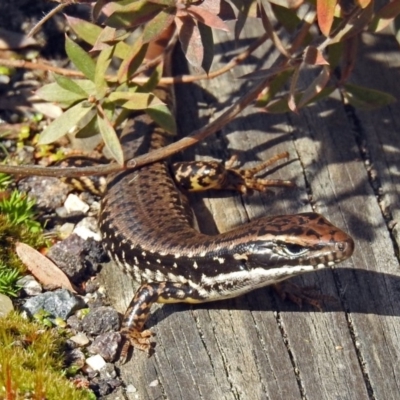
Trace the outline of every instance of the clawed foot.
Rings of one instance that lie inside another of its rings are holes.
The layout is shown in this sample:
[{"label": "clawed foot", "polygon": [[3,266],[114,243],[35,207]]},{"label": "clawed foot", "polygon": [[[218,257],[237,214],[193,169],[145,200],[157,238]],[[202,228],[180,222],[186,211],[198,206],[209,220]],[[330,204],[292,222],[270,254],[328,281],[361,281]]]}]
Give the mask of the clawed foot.
[{"label": "clawed foot", "polygon": [[122,345],[119,360],[123,364],[127,361],[129,349],[132,347],[148,353],[150,357],[154,351],[155,343],[151,341],[151,337],[156,335],[150,330],[139,331],[133,330],[128,332],[121,332],[122,338]]},{"label": "clawed foot", "polygon": [[337,303],[337,299],[335,297],[318,293],[316,287],[312,286],[306,287],[302,287],[292,283],[288,282],[283,282],[273,285],[274,290],[275,290],[283,301],[287,299],[296,304],[301,308],[304,303],[309,304],[316,308],[320,311],[322,311],[321,303],[324,302],[333,303]]},{"label": "clawed foot", "polygon": [[295,186],[290,180],[267,179],[257,178],[256,175],[270,166],[274,164],[279,160],[288,158],[289,154],[285,152],[277,155],[264,162],[257,165],[255,167],[246,169],[234,168],[233,167],[237,160],[237,156],[233,156],[226,162],[225,167],[229,177],[226,185],[239,191],[244,194],[253,190],[264,192],[271,186],[280,186],[291,187]]}]

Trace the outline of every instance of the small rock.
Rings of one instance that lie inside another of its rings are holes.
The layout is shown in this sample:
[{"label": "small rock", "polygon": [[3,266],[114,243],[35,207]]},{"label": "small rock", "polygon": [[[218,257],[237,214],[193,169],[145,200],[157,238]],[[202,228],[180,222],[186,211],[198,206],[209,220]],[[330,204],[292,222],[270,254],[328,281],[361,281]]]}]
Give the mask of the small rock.
[{"label": "small rock", "polygon": [[32,176],[20,180],[18,184],[18,190],[26,192],[30,195],[29,196],[36,199],[36,207],[43,210],[53,209],[62,206],[70,190],[70,186],[56,178],[52,177],[46,177]]},{"label": "small rock", "polygon": [[119,330],[120,323],[118,314],[116,310],[111,307],[107,306],[102,306],[91,310],[82,321],[82,327],[83,331],[89,334],[94,335],[98,335],[102,333]]},{"label": "small rock", "polygon": [[100,243],[92,239],[85,240],[75,234],[72,234],[66,239],[56,244],[49,250],[47,255],[68,277],[73,283],[78,283],[84,278],[97,272],[99,263],[103,262],[107,257]]},{"label": "small rock", "polygon": [[95,371],[98,371],[103,368],[106,364],[105,360],[99,355],[95,355],[86,359],[86,364]]},{"label": "small rock", "polygon": [[8,315],[10,312],[14,310],[13,304],[10,298],[7,296],[3,294],[0,294],[0,317],[4,317]]},{"label": "small rock", "polygon": [[77,310],[86,307],[86,305],[80,297],[74,295],[66,289],[60,289],[53,292],[47,292],[31,298],[29,299],[23,304],[22,309],[26,311],[31,317],[35,314],[39,312],[39,310],[44,310],[48,312],[52,318],[56,318],[58,317],[66,320],[68,316]]},{"label": "small rock", "polygon": [[95,280],[91,280],[87,282],[86,281],[85,292],[89,294],[90,294],[94,293],[98,291],[100,286],[99,287],[99,283],[94,279]]},{"label": "small rock", "polygon": [[68,223],[64,223],[58,230],[58,235],[61,239],[65,239],[69,237],[72,233],[74,229],[75,225],[72,223],[66,222]]},{"label": "small rock", "polygon": [[117,376],[117,375],[114,364],[108,363],[106,365],[99,370],[100,374],[100,378],[106,380],[111,380],[116,378]]},{"label": "small rock", "polygon": [[82,367],[84,366],[86,361],[85,357],[83,353],[80,349],[71,349],[73,350],[66,351],[66,360],[65,360],[67,365],[70,366],[74,365],[80,368],[84,368]]},{"label": "small rock", "polygon": [[67,323],[70,328],[77,332],[81,331],[82,329],[82,320],[75,315],[71,315],[67,320]]},{"label": "small rock", "polygon": [[149,387],[157,387],[159,385],[159,381],[156,379],[149,383]]},{"label": "small rock", "polygon": [[83,262],[83,254],[85,250],[85,241],[77,235],[73,234],[66,239],[57,243],[48,250],[47,257],[49,258],[65,273],[72,282],[79,283],[86,273],[86,267]]},{"label": "small rock", "polygon": [[24,293],[28,296],[36,296],[41,293],[42,293],[42,286],[36,280],[32,275],[26,275],[17,281],[17,285],[21,286]]},{"label": "small rock", "polygon": [[90,383],[89,388],[94,392],[96,396],[101,397],[111,393],[112,389],[108,384],[106,381],[96,378],[94,378]]},{"label": "small rock", "polygon": [[114,361],[117,357],[119,345],[121,341],[121,336],[119,332],[106,332],[108,333],[101,334],[95,338],[92,344],[88,347],[88,351],[93,354],[98,354],[102,356],[106,361],[110,362]]},{"label": "small rock", "polygon": [[137,388],[133,385],[132,384],[128,384],[126,387],[126,393],[135,393],[137,392]]},{"label": "small rock", "polygon": [[77,195],[73,194],[69,194],[67,198],[64,203],[64,206],[67,211],[68,214],[73,214],[77,213],[86,214],[90,208],[89,205],[82,201]]},{"label": "small rock", "polygon": [[68,339],[74,342],[79,346],[81,347],[85,346],[89,343],[89,339],[88,338],[84,333],[80,332]]},{"label": "small rock", "polygon": [[97,241],[101,241],[101,234],[98,227],[97,218],[93,217],[86,217],[81,220],[76,226],[74,230],[74,233],[78,235],[85,240],[89,238],[92,238]]}]

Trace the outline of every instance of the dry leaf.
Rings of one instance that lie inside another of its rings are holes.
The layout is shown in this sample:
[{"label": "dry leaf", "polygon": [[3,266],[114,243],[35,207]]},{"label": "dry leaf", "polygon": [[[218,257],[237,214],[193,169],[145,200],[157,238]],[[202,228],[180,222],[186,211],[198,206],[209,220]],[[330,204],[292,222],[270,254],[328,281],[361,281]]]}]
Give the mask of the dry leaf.
[{"label": "dry leaf", "polygon": [[21,261],[38,281],[44,285],[50,285],[67,289],[76,294],[76,291],[63,271],[60,270],[52,261],[30,246],[24,243],[18,242],[16,245],[16,252]]}]

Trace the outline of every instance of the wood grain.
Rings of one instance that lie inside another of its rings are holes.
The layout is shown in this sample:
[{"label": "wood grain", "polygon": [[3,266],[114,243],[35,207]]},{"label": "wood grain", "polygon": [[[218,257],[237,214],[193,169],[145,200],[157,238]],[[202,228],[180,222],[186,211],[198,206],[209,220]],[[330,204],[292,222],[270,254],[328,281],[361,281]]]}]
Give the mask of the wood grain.
[{"label": "wood grain", "polygon": [[[289,151],[291,159],[284,167],[275,171],[273,177],[294,180],[297,189],[277,189],[274,194],[256,194],[246,197],[224,193],[193,196],[194,208],[202,231],[212,234],[223,231],[262,215],[295,213],[315,209],[355,238],[356,244],[354,256],[336,268],[303,276],[292,280],[303,285],[315,285],[325,294],[336,296],[337,302],[324,304],[323,312],[282,302],[269,288],[258,290],[240,298],[198,306],[170,305],[155,308],[148,324],[156,333],[156,354],[149,359],[144,353],[134,352],[131,361],[121,367],[121,375],[126,385],[132,384],[138,391],[125,394],[130,399],[249,399],[399,399],[399,337],[400,327],[400,270],[397,255],[400,237],[396,223],[399,219],[399,171],[400,115],[397,104],[372,112],[361,112],[344,105],[338,94],[330,99],[302,110],[300,114],[269,115],[250,108],[215,136],[179,156],[183,159],[214,157],[227,159],[237,153],[240,161],[249,166],[283,151]],[[181,85],[177,88],[178,102],[178,123],[183,135],[206,123],[220,107],[230,104],[235,96],[246,91],[254,83],[234,78],[263,66],[272,64],[276,56],[273,50],[265,47],[246,63],[220,78],[200,85]],[[395,96],[400,93],[399,48],[391,38],[364,36],[362,54],[353,82],[388,90]],[[110,263],[102,272],[111,302],[123,313],[132,295],[131,282]],[[224,62],[235,47],[225,36],[221,36],[216,48],[217,60]],[[239,43],[243,45],[260,33],[254,24]]]}]

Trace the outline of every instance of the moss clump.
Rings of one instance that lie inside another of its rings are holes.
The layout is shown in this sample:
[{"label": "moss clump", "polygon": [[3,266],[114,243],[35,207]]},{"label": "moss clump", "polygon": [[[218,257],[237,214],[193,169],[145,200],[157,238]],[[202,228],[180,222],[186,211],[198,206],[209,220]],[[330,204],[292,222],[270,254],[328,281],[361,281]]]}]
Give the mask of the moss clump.
[{"label": "moss clump", "polygon": [[72,400],[91,400],[95,398],[92,392],[75,388],[62,373],[62,340],[55,329],[45,329],[39,324],[27,321],[14,312],[5,317],[0,319],[0,398],[13,399],[23,399]]}]

